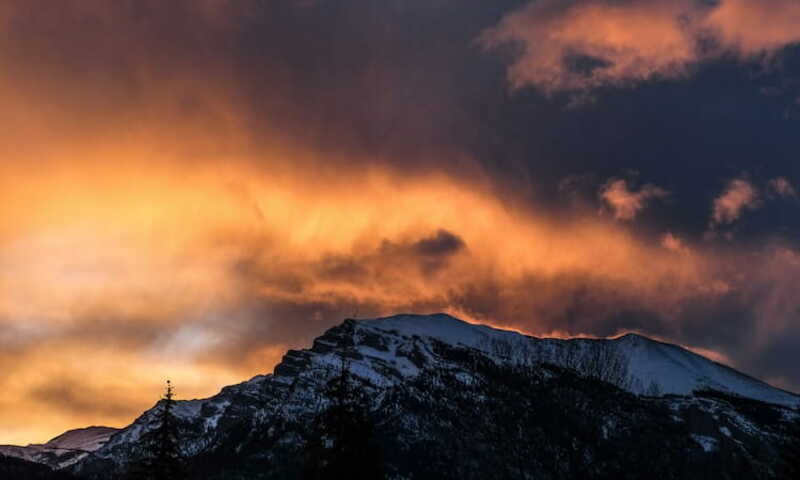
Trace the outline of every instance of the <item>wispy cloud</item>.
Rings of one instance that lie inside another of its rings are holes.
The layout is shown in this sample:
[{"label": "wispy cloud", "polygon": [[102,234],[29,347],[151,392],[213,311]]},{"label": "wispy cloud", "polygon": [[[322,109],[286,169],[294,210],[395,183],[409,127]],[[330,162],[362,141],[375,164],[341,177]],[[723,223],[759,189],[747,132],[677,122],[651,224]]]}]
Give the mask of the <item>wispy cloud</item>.
[{"label": "wispy cloud", "polygon": [[757,189],[748,181],[744,179],[734,179],[729,182],[724,190],[713,202],[711,217],[711,226],[714,227],[721,225],[730,224],[738,220],[745,209],[753,210],[759,206],[759,197]]},{"label": "wispy cloud", "polygon": [[611,179],[606,184],[601,187],[599,195],[602,200],[612,211],[615,219],[624,221],[633,220],[646,206],[649,201],[659,198],[663,198],[669,195],[668,191],[655,185],[647,184],[636,190],[629,188],[627,181],[623,179]]},{"label": "wispy cloud", "polygon": [[661,245],[668,250],[675,253],[685,254],[689,252],[689,248],[681,238],[677,236],[670,232],[668,232],[662,236],[661,241]]},{"label": "wispy cloud", "polygon": [[768,185],[770,191],[775,194],[781,197],[787,198],[788,197],[796,197],[797,193],[793,185],[790,180],[785,177],[778,177],[773,179],[769,180]]}]

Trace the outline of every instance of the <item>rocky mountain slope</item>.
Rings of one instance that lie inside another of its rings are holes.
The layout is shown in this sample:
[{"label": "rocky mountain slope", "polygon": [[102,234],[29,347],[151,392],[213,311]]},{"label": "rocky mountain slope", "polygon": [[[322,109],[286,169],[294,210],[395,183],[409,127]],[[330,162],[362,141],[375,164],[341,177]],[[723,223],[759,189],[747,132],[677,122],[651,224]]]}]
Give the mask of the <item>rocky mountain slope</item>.
[{"label": "rocky mountain slope", "polygon": [[[311,349],[288,352],[273,372],[230,387],[207,399],[177,402],[175,410],[181,426],[183,452],[195,468],[195,478],[292,478],[309,423],[326,402],[323,386],[345,365],[369,397],[387,456],[386,462],[394,478],[558,478],[598,477],[633,478],[659,465],[662,478],[714,478],[775,478],[787,422],[795,418],[798,397],[676,346],[633,335],[611,340],[566,340],[540,339],[472,324],[441,314],[426,316],[405,315],[373,320],[347,320],[315,340]],[[135,455],[136,441],[156,424],[156,410],[151,408],[128,427],[116,433],[92,455],[81,459],[70,470],[89,479],[123,471]]]}]

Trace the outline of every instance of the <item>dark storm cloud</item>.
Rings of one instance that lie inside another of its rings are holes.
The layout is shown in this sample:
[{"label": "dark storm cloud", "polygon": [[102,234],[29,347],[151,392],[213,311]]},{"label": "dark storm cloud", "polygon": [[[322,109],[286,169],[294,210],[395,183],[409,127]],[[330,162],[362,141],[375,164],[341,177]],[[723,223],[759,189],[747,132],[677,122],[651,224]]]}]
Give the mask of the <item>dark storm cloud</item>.
[{"label": "dark storm cloud", "polygon": [[439,230],[436,234],[418,241],[413,245],[414,250],[420,254],[428,257],[449,256],[459,251],[465,247],[464,241],[456,235],[445,230]]},{"label": "dark storm cloud", "polygon": [[95,414],[101,417],[120,417],[127,416],[132,418],[141,413],[138,409],[130,404],[130,399],[126,397],[129,392],[117,391],[107,388],[98,387],[90,390],[78,378],[60,378],[57,384],[50,380],[28,392],[31,400],[59,409],[63,409],[68,414],[82,415]]},{"label": "dark storm cloud", "polygon": [[445,230],[440,230],[430,236],[408,242],[396,242],[386,239],[374,252],[358,252],[349,256],[339,255],[331,255],[322,259],[316,274],[320,278],[357,284],[376,282],[376,276],[384,274],[393,274],[397,271],[413,275],[413,269],[430,275],[447,266],[448,259],[466,248],[464,241],[458,236]]}]

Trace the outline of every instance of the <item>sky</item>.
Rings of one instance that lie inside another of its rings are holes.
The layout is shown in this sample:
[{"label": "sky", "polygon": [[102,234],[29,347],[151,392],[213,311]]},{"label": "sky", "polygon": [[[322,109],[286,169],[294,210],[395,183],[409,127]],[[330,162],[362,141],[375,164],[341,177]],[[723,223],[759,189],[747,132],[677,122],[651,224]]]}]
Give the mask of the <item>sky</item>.
[{"label": "sky", "polygon": [[0,387],[0,443],[42,442],[70,428],[97,425],[125,426],[156,401],[168,377],[182,399],[212,395],[222,387],[270,371],[288,348],[300,348],[344,318],[444,311],[464,319],[544,336],[612,336],[634,331],[685,346],[786,389],[800,391],[800,295],[800,216],[800,4],[793,0],[185,0],[7,0],[0,5]]}]

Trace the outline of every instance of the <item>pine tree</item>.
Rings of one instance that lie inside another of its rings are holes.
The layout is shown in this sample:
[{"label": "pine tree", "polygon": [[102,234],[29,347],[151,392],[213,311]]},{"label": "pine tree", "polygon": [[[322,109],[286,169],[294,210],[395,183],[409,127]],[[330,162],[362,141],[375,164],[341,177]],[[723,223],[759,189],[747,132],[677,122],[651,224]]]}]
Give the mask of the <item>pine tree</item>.
[{"label": "pine tree", "polygon": [[160,402],[160,409],[157,414],[158,423],[156,428],[144,434],[140,440],[138,447],[140,459],[131,467],[129,477],[144,480],[181,480],[188,478],[185,471],[180,451],[179,438],[179,433],[173,409],[175,403],[173,386],[168,379],[165,393]]},{"label": "pine tree", "polygon": [[304,478],[308,480],[334,479],[365,480],[377,480],[385,478],[382,453],[376,438],[375,426],[370,417],[369,404],[365,395],[352,378],[347,367],[343,365],[340,374],[329,381],[324,392],[329,401],[328,405],[315,419],[314,426],[305,446]]}]

